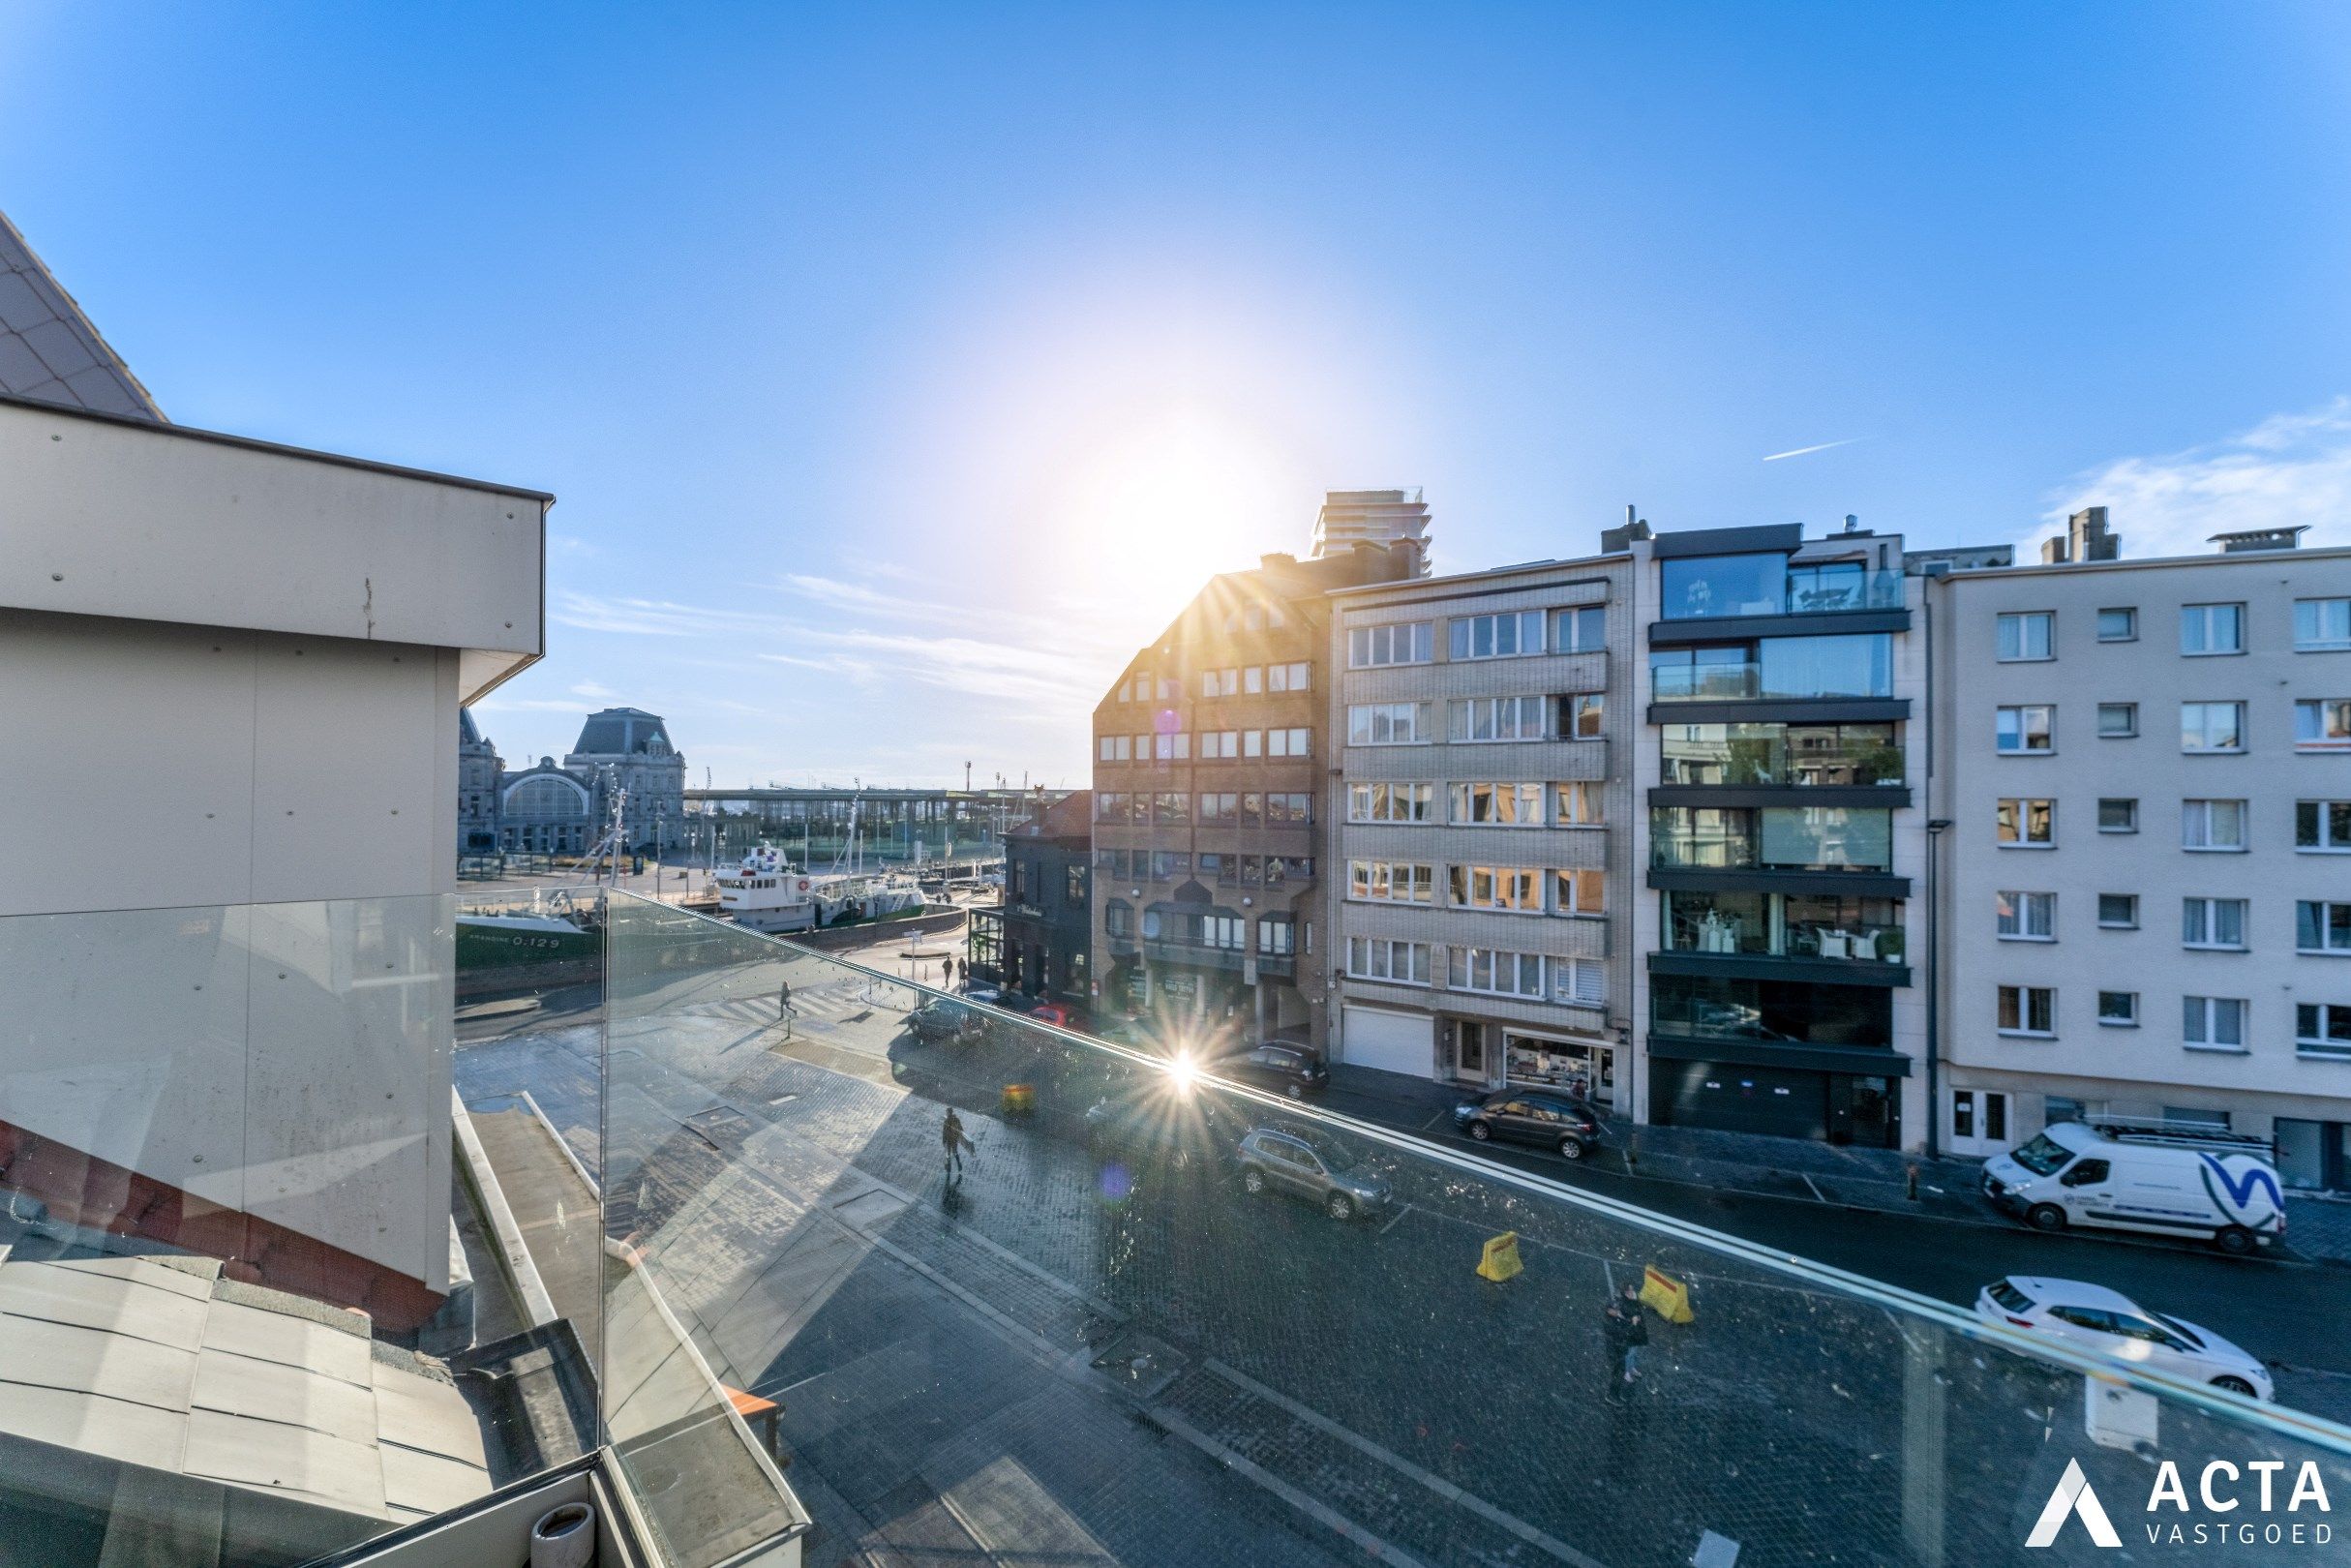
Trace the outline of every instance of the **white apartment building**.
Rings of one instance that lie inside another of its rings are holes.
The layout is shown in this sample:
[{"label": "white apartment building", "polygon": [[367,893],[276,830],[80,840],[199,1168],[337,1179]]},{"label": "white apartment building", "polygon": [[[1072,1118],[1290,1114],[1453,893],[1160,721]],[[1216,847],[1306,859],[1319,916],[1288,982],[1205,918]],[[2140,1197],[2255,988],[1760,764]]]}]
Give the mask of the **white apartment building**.
[{"label": "white apartment building", "polygon": [[1937,814],[1954,824],[1944,836],[1942,992],[1946,1081],[1939,1109],[1951,1152],[1983,1155],[2026,1139],[2052,1120],[2104,1116],[2212,1124],[2276,1139],[2282,1174],[2298,1188],[2345,1188],[2351,1175],[2351,549],[2295,550],[2299,528],[2223,538],[2214,555],[2117,559],[2100,511],[2081,516],[2044,563],[1993,571],[1955,571],[1933,584]]}]

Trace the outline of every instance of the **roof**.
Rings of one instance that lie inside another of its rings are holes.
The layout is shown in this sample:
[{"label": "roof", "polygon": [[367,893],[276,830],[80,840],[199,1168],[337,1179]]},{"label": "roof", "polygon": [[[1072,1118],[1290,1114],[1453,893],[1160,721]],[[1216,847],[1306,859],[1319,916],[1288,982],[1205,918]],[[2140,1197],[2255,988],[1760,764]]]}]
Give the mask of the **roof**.
[{"label": "roof", "polygon": [[460,715],[460,745],[475,745],[481,743],[481,737],[469,709],[466,707],[461,707]]},{"label": "roof", "polygon": [[571,755],[613,756],[645,752],[656,738],[668,753],[676,754],[660,716],[631,708],[614,708],[598,711],[588,718]]},{"label": "roof", "polygon": [[166,423],[151,396],[25,241],[21,233],[0,212],[0,391],[39,401]]},{"label": "roof", "polygon": [[1092,829],[1092,791],[1079,789],[1048,804],[1027,821],[1011,829],[1013,833],[1030,838],[1071,839],[1090,840]]}]

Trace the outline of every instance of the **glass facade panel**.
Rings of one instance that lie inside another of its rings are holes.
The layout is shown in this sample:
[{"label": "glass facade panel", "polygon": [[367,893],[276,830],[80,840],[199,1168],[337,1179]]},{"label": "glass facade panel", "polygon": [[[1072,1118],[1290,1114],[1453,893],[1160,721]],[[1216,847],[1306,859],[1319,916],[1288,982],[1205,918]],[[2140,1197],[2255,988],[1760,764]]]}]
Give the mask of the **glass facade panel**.
[{"label": "glass facade panel", "polygon": [[1891,870],[1891,812],[1875,808],[1800,806],[1761,808],[1652,807],[1652,865],[1662,868],[1682,867],[1753,868],[1782,870]]},{"label": "glass facade panel", "polygon": [[1884,634],[1763,639],[1759,648],[1760,696],[1769,699],[1889,698],[1892,694],[1892,639]]},{"label": "glass facade panel", "polygon": [[1897,726],[1891,723],[1804,724],[1755,723],[1668,724],[1662,727],[1663,782],[1670,785],[1902,785],[1905,771]]},{"label": "glass facade panel", "polygon": [[1882,987],[1705,977],[1662,975],[1651,978],[1653,1026],[1658,1033],[1685,1038],[1884,1047],[1891,1040],[1891,990]]}]

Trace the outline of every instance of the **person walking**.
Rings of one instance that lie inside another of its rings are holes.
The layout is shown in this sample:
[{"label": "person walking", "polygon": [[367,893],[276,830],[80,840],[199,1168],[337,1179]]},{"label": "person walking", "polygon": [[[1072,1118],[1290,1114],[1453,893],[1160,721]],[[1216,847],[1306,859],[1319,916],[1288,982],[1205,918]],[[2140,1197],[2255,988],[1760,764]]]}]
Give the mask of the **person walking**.
[{"label": "person walking", "polygon": [[947,1110],[941,1132],[948,1183],[950,1187],[959,1185],[962,1168],[962,1153],[968,1151],[976,1154],[976,1146],[965,1136],[962,1123],[954,1108],[950,1106]]},{"label": "person walking", "polygon": [[1647,1342],[1647,1332],[1638,1288],[1628,1283],[1619,1297],[1611,1301],[1605,1312],[1603,1327],[1609,1361],[1609,1376],[1603,1399],[1613,1406],[1623,1406],[1628,1402],[1631,1385],[1638,1376],[1638,1350]]},{"label": "person walking", "polygon": [[941,988],[952,990],[954,984],[956,962],[951,954],[943,959],[942,968],[943,980]]},{"label": "person walking", "polygon": [[779,981],[778,995],[779,1012],[778,1022],[782,1023],[787,1021],[791,1012],[791,987],[788,980]]}]

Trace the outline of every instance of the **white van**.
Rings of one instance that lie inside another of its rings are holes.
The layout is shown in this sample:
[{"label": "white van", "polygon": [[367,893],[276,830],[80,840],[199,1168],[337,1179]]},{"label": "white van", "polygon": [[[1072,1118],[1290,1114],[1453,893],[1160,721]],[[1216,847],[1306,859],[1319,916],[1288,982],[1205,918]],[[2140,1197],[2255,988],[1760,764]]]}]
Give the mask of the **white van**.
[{"label": "white van", "polygon": [[2051,1125],[2031,1141],[1986,1162],[1983,1191],[1994,1203],[2045,1233],[2081,1225],[2208,1239],[2230,1253],[2244,1255],[2283,1236],[2286,1223],[2283,1195],[2267,1141],[2220,1131],[2147,1124],[2065,1122]]}]

